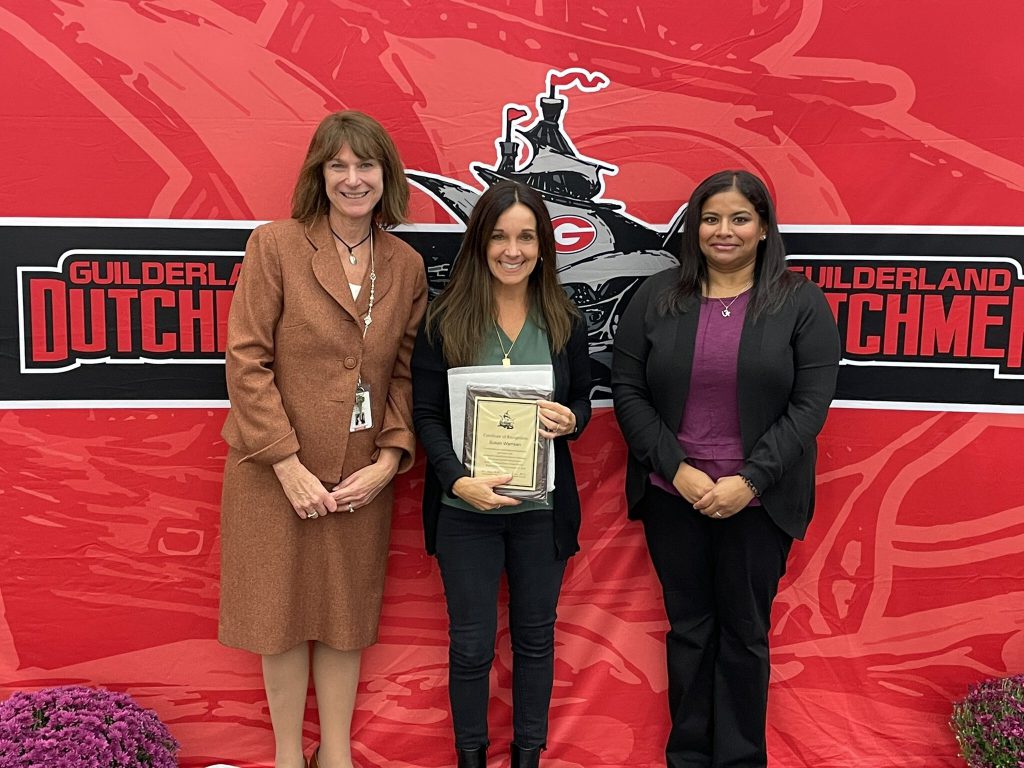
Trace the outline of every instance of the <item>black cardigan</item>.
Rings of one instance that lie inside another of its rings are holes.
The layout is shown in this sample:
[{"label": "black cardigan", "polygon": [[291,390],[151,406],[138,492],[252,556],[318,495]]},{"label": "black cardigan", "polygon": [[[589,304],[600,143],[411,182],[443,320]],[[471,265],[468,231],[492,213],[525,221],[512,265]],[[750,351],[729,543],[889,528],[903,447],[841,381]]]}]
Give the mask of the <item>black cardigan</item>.
[{"label": "black cardigan", "polygon": [[[413,418],[415,429],[427,457],[422,505],[426,551],[435,555],[437,523],[444,492],[450,493],[455,480],[470,475],[452,448],[447,373],[449,367],[440,349],[444,343],[431,344],[421,323],[412,358],[413,386]],[[553,356],[554,391],[553,400],[569,407],[577,418],[575,433],[554,439],[556,487],[552,495],[556,552],[559,559],[565,559],[579,550],[578,538],[581,516],[579,498],[568,441],[579,437],[591,417],[590,394],[592,379],[586,330],[582,321],[577,321],[565,349]]]},{"label": "black cardigan", "polygon": [[[739,473],[758,487],[764,509],[781,529],[797,539],[804,537],[814,509],[816,441],[835,391],[841,345],[834,317],[819,287],[808,281],[799,286],[776,313],[762,315],[755,323],[747,313],[741,335],[737,365],[738,407],[745,462]],[[616,416],[629,448],[626,489],[630,517],[640,517],[649,473],[654,472],[671,481],[685,456],[676,437],[688,393],[696,339],[699,299],[694,296],[682,314],[660,314],[657,299],[679,281],[678,268],[652,275],[638,290],[622,317],[616,333],[611,381]]]}]

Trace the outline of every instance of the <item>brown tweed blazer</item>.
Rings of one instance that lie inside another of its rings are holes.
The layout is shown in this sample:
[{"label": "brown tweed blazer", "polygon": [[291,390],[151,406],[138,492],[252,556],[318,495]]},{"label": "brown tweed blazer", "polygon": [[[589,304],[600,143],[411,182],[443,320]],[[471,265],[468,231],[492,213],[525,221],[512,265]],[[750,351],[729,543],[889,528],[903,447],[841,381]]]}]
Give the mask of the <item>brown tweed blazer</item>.
[{"label": "brown tweed blazer", "polygon": [[[224,644],[260,653],[279,653],[311,639],[341,650],[364,648],[375,642],[384,589],[393,499],[393,486],[383,489],[371,503],[357,510],[304,521],[294,513],[270,465],[296,452],[300,461],[328,487],[373,461],[383,446],[402,450],[399,472],[412,466],[414,445],[411,417],[410,359],[418,325],[426,307],[427,288],[422,258],[392,234],[375,235],[376,285],[372,321],[364,341],[361,333],[369,299],[369,276],[355,302],[325,218],[307,227],[291,219],[260,226],[251,236],[230,312],[226,372],[231,408],[221,434],[230,446],[225,469],[221,514],[221,591],[219,637]],[[373,428],[355,433],[348,432],[358,377],[371,391]]]},{"label": "brown tweed blazer", "polygon": [[[376,286],[372,322],[364,340],[361,334],[369,300],[369,276],[357,300],[353,299],[325,217],[307,226],[290,219],[257,227],[251,237],[230,313],[226,376],[231,409],[221,434],[230,446],[244,454],[242,460],[270,465],[296,452],[304,465],[320,479],[333,484],[348,472],[372,461],[381,447],[397,447],[404,452],[399,472],[411,467],[416,442],[411,426],[410,359],[417,328],[426,306],[427,290],[422,258],[412,248],[391,234],[379,232],[375,235]],[[348,430],[358,378],[371,389],[373,430],[352,435]],[[348,456],[350,440],[359,450]]]}]

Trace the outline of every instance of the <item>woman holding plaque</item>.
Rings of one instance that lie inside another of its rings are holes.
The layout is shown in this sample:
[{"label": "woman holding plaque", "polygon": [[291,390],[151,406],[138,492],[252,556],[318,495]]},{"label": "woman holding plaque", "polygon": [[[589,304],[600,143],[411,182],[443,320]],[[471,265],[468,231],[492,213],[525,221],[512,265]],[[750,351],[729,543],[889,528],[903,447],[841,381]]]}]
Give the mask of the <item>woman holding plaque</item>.
[{"label": "woman holding plaque", "polygon": [[761,768],[767,765],[765,722],[770,665],[768,647],[771,608],[793,539],[804,537],[814,504],[816,443],[835,390],[840,344],[834,317],[819,287],[786,268],[784,247],[770,195],[761,180],[746,171],[723,171],[703,181],[692,194],[685,214],[680,267],[654,275],[641,286],[622,317],[615,339],[612,380],[615,411],[629,449],[626,488],[630,517],[642,519],[650,555],[661,584],[670,627],[667,645],[671,730],[666,750],[668,767],[725,766]]},{"label": "woman holding plaque", "polygon": [[[506,180],[487,189],[472,212],[448,285],[429,308],[413,354],[414,423],[427,457],[423,506],[426,550],[438,558],[449,615],[449,691],[459,768],[483,768],[486,764],[489,679],[495,648],[499,583],[502,571],[507,574],[513,670],[513,716],[512,767],[536,767],[547,741],[548,710],[553,683],[556,606],[567,559],[579,549],[580,505],[568,443],[582,432],[590,417],[591,375],[585,324],[557,281],[554,235],[548,211],[540,194],[528,186]],[[458,366],[551,364],[554,375],[554,396],[538,403],[541,437],[553,441],[556,483],[546,502],[527,502],[501,493],[513,475],[472,477],[453,448],[447,370]]]},{"label": "woman holding plaque", "polygon": [[226,373],[231,409],[222,433],[229,447],[223,488],[220,641],[262,655],[263,676],[276,743],[275,768],[304,768],[303,729],[311,662],[322,739],[309,764],[314,768],[352,768],[350,733],[362,649],[376,642],[389,542],[394,476],[412,466],[414,447],[410,361],[416,333],[426,306],[426,278],[421,256],[385,229],[403,222],[409,194],[402,165],[392,140],[378,122],[360,112],[344,111],[326,117],[314,134],[293,193],[292,218],[260,226],[250,236],[229,316]]}]

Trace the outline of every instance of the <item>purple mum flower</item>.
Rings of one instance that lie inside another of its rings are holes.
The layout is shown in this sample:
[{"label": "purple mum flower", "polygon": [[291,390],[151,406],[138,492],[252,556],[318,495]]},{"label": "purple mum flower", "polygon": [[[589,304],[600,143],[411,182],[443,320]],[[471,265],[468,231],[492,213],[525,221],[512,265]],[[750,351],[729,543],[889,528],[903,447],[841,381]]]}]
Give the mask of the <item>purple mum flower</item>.
[{"label": "purple mum flower", "polygon": [[35,768],[40,765],[49,768],[177,768],[176,756],[179,745],[153,711],[142,708],[127,694],[78,686],[70,686],[16,693],[0,704],[0,767],[5,768]]},{"label": "purple mum flower", "polygon": [[960,747],[961,754],[970,768],[1024,768],[1024,673],[1010,677],[987,680],[973,687],[964,699],[955,703],[950,723]]}]

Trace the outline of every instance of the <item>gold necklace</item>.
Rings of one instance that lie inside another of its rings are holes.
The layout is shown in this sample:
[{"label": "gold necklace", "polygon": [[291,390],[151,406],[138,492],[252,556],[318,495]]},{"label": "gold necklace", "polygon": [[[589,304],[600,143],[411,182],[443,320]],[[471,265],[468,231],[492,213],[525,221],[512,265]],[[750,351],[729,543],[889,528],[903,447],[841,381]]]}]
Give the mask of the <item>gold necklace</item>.
[{"label": "gold necklace", "polygon": [[511,341],[511,345],[507,350],[505,349],[496,323],[492,317],[492,322],[498,342],[503,354],[503,356],[501,364],[507,367],[511,365],[510,357],[509,356],[519,336],[522,332],[522,328],[515,339]]}]

